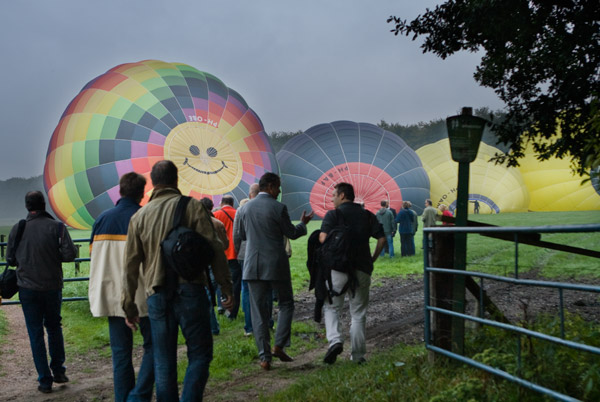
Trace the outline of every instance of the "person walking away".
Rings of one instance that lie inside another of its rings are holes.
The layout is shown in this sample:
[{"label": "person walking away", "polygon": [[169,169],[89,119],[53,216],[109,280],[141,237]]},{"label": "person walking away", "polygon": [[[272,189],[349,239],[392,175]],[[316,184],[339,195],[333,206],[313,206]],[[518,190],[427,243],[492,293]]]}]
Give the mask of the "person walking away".
[{"label": "person walking away", "polygon": [[[139,322],[139,308],[134,300],[140,275],[143,274],[153,343],[156,396],[157,401],[201,401],[209,373],[210,363],[213,357],[213,343],[209,315],[210,303],[206,293],[209,278],[204,273],[191,282],[179,277],[174,292],[167,292],[167,266],[162,256],[160,244],[172,227],[176,208],[182,193],[178,189],[178,172],[174,162],[162,159],[152,167],[151,178],[154,189],[148,203],[132,216],[129,225],[125,248],[125,277],[122,301],[127,325],[135,331]],[[227,310],[233,307],[231,279],[222,243],[218,238],[207,210],[198,200],[192,198],[187,205],[181,224],[196,231],[206,239],[214,251],[214,258],[210,261],[216,281],[220,284],[224,298],[222,304]],[[177,377],[177,339],[180,328],[186,343],[188,362],[180,399],[178,394]]]},{"label": "person walking away", "polygon": [[[52,393],[52,383],[62,384],[70,381],[66,375],[64,342],[61,324],[61,311],[63,280],[62,262],[75,261],[76,249],[64,224],[55,220],[45,209],[46,204],[43,194],[39,191],[31,191],[25,195],[25,206],[28,212],[25,220],[13,226],[8,237],[6,260],[9,265],[17,267],[16,273],[20,299],[30,342],[35,367],[38,374],[38,390],[43,393]],[[44,326],[48,337],[49,365],[44,335]],[[16,240],[21,226],[20,242]]]},{"label": "person walking away", "polygon": [[[386,239],[390,258],[394,257],[393,237],[395,233],[396,224],[392,213],[387,207],[387,201],[384,200],[380,202],[381,207],[376,215],[378,222],[382,225]],[[385,250],[382,250],[381,254],[382,258],[385,254]]]},{"label": "person walking away", "polygon": [[[396,234],[398,230],[398,226],[396,222],[396,219],[397,213],[396,209],[392,208],[389,199],[386,203],[387,208],[391,211],[394,219],[394,225],[392,237],[392,243]],[[389,252],[387,246],[387,242],[386,245],[384,248],[385,252]]]},{"label": "person walking away", "polygon": [[[344,338],[342,334],[342,327],[339,316],[347,294],[348,295],[351,320],[350,332],[351,348],[351,360],[360,364],[365,363],[366,347],[366,315],[369,302],[369,295],[373,266],[386,242],[386,236],[381,225],[373,214],[354,202],[355,194],[352,184],[342,182],[337,184],[332,194],[332,201],[336,210],[328,211],[323,220],[318,240],[323,244],[327,236],[338,223],[337,214],[342,213],[345,224],[351,226],[352,240],[350,249],[352,253],[351,259],[354,263],[353,270],[356,274],[357,284],[356,289],[347,291],[339,296],[332,296],[331,303],[327,297],[323,306],[327,338],[329,347],[324,359],[325,364],[333,364],[336,360],[338,355],[342,353]],[[332,270],[331,273],[333,290],[339,293],[348,280],[348,274]],[[378,240],[372,255],[370,251],[369,241],[371,237]]]},{"label": "person walking away", "polygon": [[[225,250],[229,245],[229,239],[228,239],[225,227],[222,222],[214,217],[212,210],[214,206],[213,201],[207,197],[203,197],[200,201],[210,214],[212,222],[218,237],[221,241]],[[214,311],[215,306],[212,305],[212,300],[209,300],[211,304],[210,307],[210,316],[211,330],[213,335],[220,335],[220,326]],[[220,288],[216,282],[212,273],[212,268],[210,268],[210,280],[218,298],[217,303],[219,306],[221,295]],[[207,289],[207,294],[210,295],[209,289]]]},{"label": "person walking away", "polygon": [[412,209],[412,203],[409,201],[407,201],[409,210],[413,215],[413,229],[412,234],[413,232],[412,241],[412,248],[415,249],[414,240],[414,238],[418,230],[419,223],[418,222],[418,215],[416,211]]},{"label": "person walking away", "polygon": [[242,269],[237,257],[233,242],[233,225],[236,213],[236,209],[233,208],[234,200],[232,195],[223,195],[220,205],[220,209],[214,212],[215,218],[222,222],[226,230],[229,243],[228,247],[226,247],[225,252],[227,258],[232,280],[233,286],[234,305],[229,315],[229,319],[232,320],[236,319],[239,311],[241,295],[242,277]]},{"label": "person walking away", "polygon": [[[281,181],[278,174],[267,172],[259,180],[259,194],[253,200],[246,204],[240,222],[240,238],[247,241],[244,262],[243,279],[248,281],[253,331],[263,370],[270,370],[273,355],[285,362],[294,361],[283,349],[289,344],[294,306],[289,260],[285,250],[284,235],[293,240],[307,234],[306,224],[313,218],[313,211],[308,216],[304,210],[299,224],[295,225],[291,222],[286,206],[277,200],[280,190]],[[275,344],[271,352],[269,322],[271,313],[268,300],[272,298],[272,291],[277,292],[279,307]]]},{"label": "person walking away", "polygon": [[[234,246],[236,252],[238,256],[238,260],[243,271],[246,245],[246,241],[241,240],[239,232],[240,220],[245,204],[256,197],[259,192],[259,187],[258,183],[254,183],[249,186],[248,198],[241,201],[234,220],[233,236]],[[251,336],[253,331],[252,326],[250,305],[248,284],[246,280],[242,280],[241,301],[242,310],[244,314],[244,336]]]},{"label": "person walking away", "polygon": [[131,216],[141,208],[140,203],[144,195],[146,179],[138,173],[130,172],[121,176],[119,183],[120,198],[114,207],[100,214],[92,227],[90,246],[90,274],[88,292],[91,313],[95,317],[108,317],[109,335],[112,357],[115,402],[123,402],[128,400],[143,401],[151,401],[154,387],[154,378],[152,340],[143,282],[139,283],[135,298],[140,314],[140,328],[143,339],[143,348],[144,352],[136,384],[134,368],[132,363],[133,333],[125,322],[125,314],[121,306],[121,295],[123,287],[124,253],[128,226]]},{"label": "person walking away", "polygon": [[[432,199],[426,199],[425,204],[425,208],[422,215],[422,220],[424,228],[436,226],[437,216],[437,209],[432,206]],[[426,242],[429,242],[429,248],[433,247],[432,241],[431,234],[427,234],[423,233],[423,249],[425,246]]]},{"label": "person walking away", "polygon": [[403,201],[403,208],[397,213],[396,221],[399,225],[399,229],[401,244],[401,256],[410,256],[415,255],[414,239],[416,215],[409,209],[411,204],[407,201]]}]

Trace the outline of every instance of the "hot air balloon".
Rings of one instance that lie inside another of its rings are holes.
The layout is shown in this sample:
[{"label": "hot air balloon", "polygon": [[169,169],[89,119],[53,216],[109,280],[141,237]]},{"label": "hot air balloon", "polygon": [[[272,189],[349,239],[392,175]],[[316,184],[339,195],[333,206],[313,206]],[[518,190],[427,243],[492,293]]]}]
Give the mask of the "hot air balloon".
[{"label": "hot air balloon", "polygon": [[[249,186],[267,171],[278,172],[278,166],[273,150],[259,118],[240,95],[214,76],[184,64],[147,60],[117,66],[90,81],[68,105],[51,137],[44,169],[44,183],[52,209],[61,220],[73,227],[83,229],[90,228],[99,214],[114,205],[119,196],[118,180],[123,173],[135,171],[149,178],[149,172],[156,161],[171,159],[179,168],[179,187],[182,193],[195,197],[209,196],[217,203],[223,194],[228,193],[238,200],[247,196]],[[152,188],[148,179],[147,195]]]},{"label": "hot air balloon", "polygon": [[[475,200],[479,205],[479,213],[522,212],[527,211],[529,203],[529,193],[520,172],[517,168],[508,168],[502,165],[497,165],[488,160],[500,150],[482,142],[476,159],[470,166],[469,195],[469,212],[474,213]],[[421,147],[416,151],[428,173],[431,185],[431,198],[434,205],[445,204],[453,212],[456,206],[458,170],[458,163],[452,161],[448,138]]]},{"label": "hot air balloon", "polygon": [[533,148],[530,144],[526,149],[524,157],[519,160],[519,169],[529,190],[531,199],[529,209],[533,211],[571,211],[600,210],[600,193],[597,178],[582,184],[583,177],[577,176],[572,173],[568,159],[560,159],[553,157],[544,161],[540,161],[536,158]]},{"label": "hot air balloon", "polygon": [[282,202],[287,205],[290,215],[294,219],[298,219],[303,210],[313,210],[317,216],[323,217],[328,210],[333,209],[331,195],[337,182],[350,182],[354,187],[356,195],[355,202],[364,203],[365,208],[373,212],[379,210],[381,200],[389,200],[392,207],[399,211],[403,200],[410,200],[418,212],[422,211],[425,199],[429,198],[429,179],[416,153],[399,137],[372,124],[347,121],[337,121],[331,123],[316,125],[288,141],[277,154],[282,180]]}]

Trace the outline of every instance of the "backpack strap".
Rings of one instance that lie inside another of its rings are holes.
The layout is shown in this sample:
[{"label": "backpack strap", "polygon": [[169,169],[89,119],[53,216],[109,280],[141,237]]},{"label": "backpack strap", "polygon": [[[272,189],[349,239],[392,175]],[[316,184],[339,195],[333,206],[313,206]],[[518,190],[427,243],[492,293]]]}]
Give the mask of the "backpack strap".
[{"label": "backpack strap", "polygon": [[223,209],[221,209],[222,212],[226,214],[229,219],[233,222],[234,221],[232,217],[231,219],[231,216]]},{"label": "backpack strap", "polygon": [[14,251],[16,254],[16,251],[22,238],[24,231],[26,223],[26,219],[21,219],[19,222],[15,239]]},{"label": "backpack strap", "polygon": [[10,266],[17,266],[18,262],[16,258],[16,255],[18,247],[23,235],[26,223],[25,218],[19,221],[15,238],[14,245],[12,251],[12,255],[10,258],[7,254],[6,261],[7,263],[5,271]]},{"label": "backpack strap", "polygon": [[181,225],[183,218],[185,215],[185,211],[189,202],[191,198],[191,197],[182,195],[179,199],[175,212],[173,220],[173,227],[177,227]]},{"label": "backpack strap", "polygon": [[336,219],[339,226],[340,225],[345,225],[345,219],[342,212],[339,208],[335,208]]}]

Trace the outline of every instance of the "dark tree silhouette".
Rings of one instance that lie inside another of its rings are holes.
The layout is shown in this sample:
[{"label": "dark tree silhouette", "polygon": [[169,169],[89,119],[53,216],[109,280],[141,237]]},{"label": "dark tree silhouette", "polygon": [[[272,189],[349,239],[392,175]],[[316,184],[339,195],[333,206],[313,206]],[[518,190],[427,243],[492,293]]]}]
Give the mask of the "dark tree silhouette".
[{"label": "dark tree silhouette", "polygon": [[528,142],[532,142],[540,161],[552,156],[571,158],[572,166],[577,173],[584,174],[597,167],[600,157],[600,127],[598,123],[600,87],[600,8],[597,0],[449,0],[410,21],[392,15],[387,22],[396,24],[393,33],[424,39],[421,47],[424,53],[431,52],[443,59],[459,51],[482,52],[483,56],[474,74],[475,80],[484,86],[492,88],[506,105],[506,118],[492,127],[500,143],[509,144],[509,151],[494,158],[501,162],[507,161],[509,166],[516,166]]}]

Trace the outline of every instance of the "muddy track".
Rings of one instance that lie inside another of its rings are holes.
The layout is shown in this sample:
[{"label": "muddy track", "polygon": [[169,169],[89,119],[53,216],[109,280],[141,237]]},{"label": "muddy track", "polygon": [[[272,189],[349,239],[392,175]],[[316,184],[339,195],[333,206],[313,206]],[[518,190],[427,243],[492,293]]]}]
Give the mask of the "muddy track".
[{"label": "muddy track", "polygon": [[[55,392],[47,395],[41,394],[36,390],[37,384],[21,310],[16,306],[5,306],[10,325],[9,341],[2,346],[2,359],[0,363],[0,401],[95,401],[112,400],[112,379],[110,359],[92,356],[82,359],[68,361],[71,382],[65,386],[55,388]],[[367,327],[368,355],[385,349],[399,343],[415,344],[423,341],[423,282],[421,275],[404,278],[375,280],[371,288]],[[209,380],[205,394],[206,401],[251,401],[289,386],[299,375],[326,368],[322,361],[326,348],[325,343],[323,347],[295,356],[295,361],[291,363],[274,362],[273,370],[264,373],[255,362],[248,370],[234,372],[230,381],[215,383]],[[559,304],[558,291],[554,289],[515,287],[507,284],[486,282],[485,288],[491,298],[511,321],[520,321],[541,312],[557,314]],[[600,303],[597,295],[582,292],[564,291],[564,305],[568,311],[582,315],[587,320],[600,321]],[[309,321],[313,319],[314,295],[300,292],[296,297],[295,321]],[[476,305],[475,298],[467,295],[467,309],[472,312]],[[342,312],[346,331],[349,320],[347,309]],[[348,341],[340,359],[348,359]],[[535,277],[534,273],[526,275],[531,278]],[[324,330],[316,336],[323,337]]]}]

